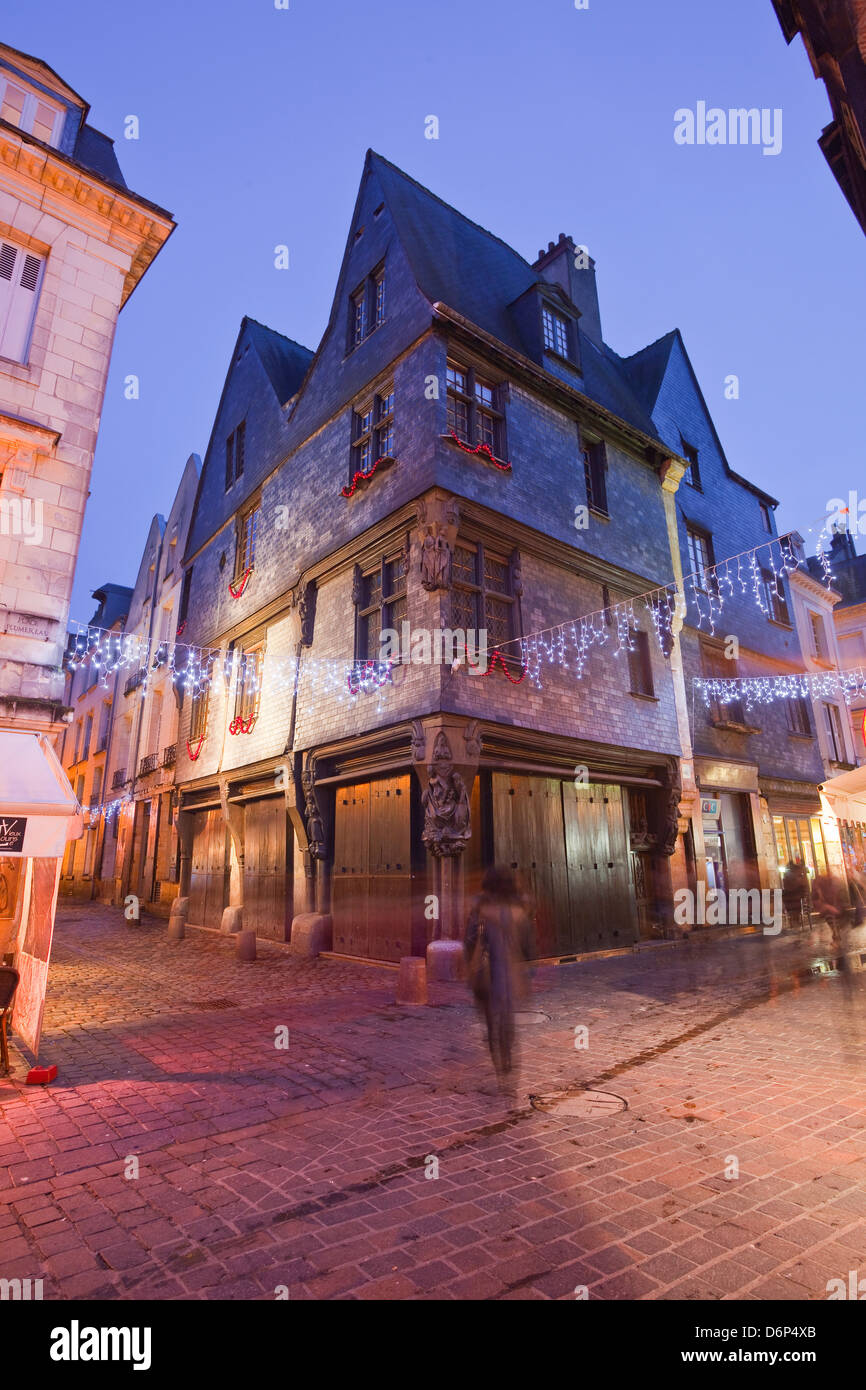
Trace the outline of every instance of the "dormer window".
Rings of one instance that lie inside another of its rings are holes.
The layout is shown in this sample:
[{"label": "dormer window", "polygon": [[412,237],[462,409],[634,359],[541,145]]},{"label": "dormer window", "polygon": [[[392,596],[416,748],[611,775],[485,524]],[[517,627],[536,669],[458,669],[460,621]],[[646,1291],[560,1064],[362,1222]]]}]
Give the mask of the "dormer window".
[{"label": "dormer window", "polygon": [[349,306],[348,347],[349,351],[360,345],[371,333],[385,322],[386,291],[384,263],[374,270],[350,296]]},{"label": "dormer window", "polygon": [[57,145],[62,127],[64,111],[60,106],[48,100],[16,78],[0,73],[0,118],[46,144]]},{"label": "dormer window", "polygon": [[546,351],[555,352],[558,356],[568,359],[570,355],[568,343],[568,325],[567,320],[544,305],[542,311],[542,322],[544,347]]}]

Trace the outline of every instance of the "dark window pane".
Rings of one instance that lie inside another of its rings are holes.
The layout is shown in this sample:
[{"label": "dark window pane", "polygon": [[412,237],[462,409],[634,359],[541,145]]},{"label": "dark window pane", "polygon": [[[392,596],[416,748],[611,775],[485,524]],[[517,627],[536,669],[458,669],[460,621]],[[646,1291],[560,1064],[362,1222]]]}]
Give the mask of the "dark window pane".
[{"label": "dark window pane", "polygon": [[464,547],[455,546],[452,568],[452,574],[454,582],[477,583],[476,553]]}]

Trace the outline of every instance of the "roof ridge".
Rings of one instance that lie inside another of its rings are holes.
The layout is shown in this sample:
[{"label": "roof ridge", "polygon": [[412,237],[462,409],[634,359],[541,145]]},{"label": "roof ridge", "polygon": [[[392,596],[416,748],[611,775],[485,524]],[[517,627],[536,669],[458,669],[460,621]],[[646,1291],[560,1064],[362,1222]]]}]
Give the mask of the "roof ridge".
[{"label": "roof ridge", "polygon": [[672,339],[681,334],[679,329],[675,327],[626,357],[620,359],[627,362],[640,355],[649,351],[658,346],[667,339]]},{"label": "roof ridge", "polygon": [[298,341],[260,321],[248,314],[244,314],[244,321],[253,324],[268,333],[278,337],[307,353],[311,353],[313,350]]}]

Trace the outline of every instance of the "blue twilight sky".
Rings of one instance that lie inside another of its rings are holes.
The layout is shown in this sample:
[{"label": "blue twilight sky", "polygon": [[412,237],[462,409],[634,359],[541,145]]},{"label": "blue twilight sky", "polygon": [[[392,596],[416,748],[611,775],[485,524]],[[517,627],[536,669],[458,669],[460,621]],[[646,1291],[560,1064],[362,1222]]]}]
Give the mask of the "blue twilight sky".
[{"label": "blue twilight sky", "polygon": [[[805,529],[833,497],[866,490],[863,460],[864,239],[815,142],[831,114],[824,87],[814,80],[800,39],[787,48],[769,0],[593,0],[581,11],[570,0],[290,0],[286,11],[269,0],[153,0],[142,6],[108,0],[44,0],[5,20],[4,41],[43,58],[92,105],[90,122],[113,137],[129,187],[172,211],[179,227],[120,315],[70,616],[90,618],[93,588],[106,580],[132,584],[152,513],[168,512],[184,461],[193,449],[203,455],[241,316],[246,313],[314,348],[325,326],[367,146],[371,146],[529,258],[564,230],[596,257],[604,338],[624,355],[679,326],[732,466],[781,499],[778,526]],[[783,108],[783,148],[775,158],[752,146],[679,146],[673,141],[674,111],[702,100],[710,106]],[[125,401],[122,382],[129,372],[141,377],[141,398]],[[740,379],[740,400],[725,400],[724,379],[732,372]],[[124,116],[140,117],[140,140],[123,139]],[[290,246],[290,270],[274,269],[274,246]],[[439,117],[440,139],[424,139],[424,119]]]}]

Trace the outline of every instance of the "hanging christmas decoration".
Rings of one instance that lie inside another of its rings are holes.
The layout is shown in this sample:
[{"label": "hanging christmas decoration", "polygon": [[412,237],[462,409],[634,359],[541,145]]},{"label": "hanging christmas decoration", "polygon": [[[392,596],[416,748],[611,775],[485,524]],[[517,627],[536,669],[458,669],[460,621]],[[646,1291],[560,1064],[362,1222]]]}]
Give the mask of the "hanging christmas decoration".
[{"label": "hanging christmas decoration", "polygon": [[351,695],[355,696],[360,693],[369,694],[386,684],[392,682],[392,670],[393,662],[389,660],[385,662],[367,660],[352,667],[347,676],[347,687]]},{"label": "hanging christmas decoration", "polygon": [[228,588],[231,596],[236,599],[241,597],[246,587],[252,572],[252,566],[249,566],[243,573],[238,582],[237,587],[229,580]]},{"label": "hanging christmas decoration", "polygon": [[461,450],[471,455],[483,457],[496,468],[501,471],[508,472],[512,471],[512,463],[497,460],[489,446],[485,442],[474,446],[465,441],[461,440],[453,429],[449,429],[449,435]]},{"label": "hanging christmas decoration", "polygon": [[725,705],[734,702],[742,703],[747,711],[758,705],[768,705],[777,701],[797,699],[844,700],[847,704],[866,695],[866,671],[858,669],[845,671],[797,672],[766,676],[748,676],[728,678],[693,678],[694,688],[702,693],[705,705],[709,707],[714,703]]},{"label": "hanging christmas decoration", "polygon": [[392,455],[383,455],[375,461],[367,471],[356,471],[348,488],[344,486],[341,490],[342,496],[347,499],[353,495],[360,483],[370,480],[381,465],[390,464],[396,462]]},{"label": "hanging christmas decoration", "polygon": [[186,746],[188,755],[191,761],[196,761],[198,758],[205,740],[205,736],[203,734],[198,741],[195,751],[194,753],[191,747],[189,740],[186,740]]},{"label": "hanging christmas decoration", "polygon": [[251,714],[246,721],[240,715],[236,715],[231,721],[228,727],[229,734],[233,736],[251,733],[257,717],[255,714]]}]

